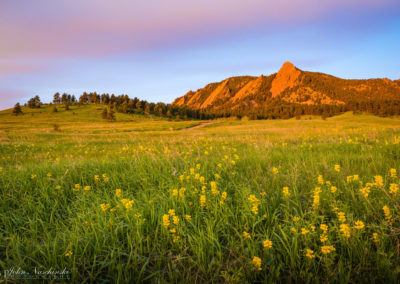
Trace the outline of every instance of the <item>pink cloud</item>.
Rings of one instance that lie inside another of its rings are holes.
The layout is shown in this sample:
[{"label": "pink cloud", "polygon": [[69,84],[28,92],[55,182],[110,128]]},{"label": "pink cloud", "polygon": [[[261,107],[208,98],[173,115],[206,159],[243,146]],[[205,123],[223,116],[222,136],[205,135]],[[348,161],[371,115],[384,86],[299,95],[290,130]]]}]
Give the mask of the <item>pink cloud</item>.
[{"label": "pink cloud", "polygon": [[0,75],[5,75],[17,73],[31,73],[43,71],[48,70],[50,67],[46,64],[45,64],[38,62],[24,62],[20,60],[5,60],[1,61],[0,59]]},{"label": "pink cloud", "polygon": [[115,1],[97,0],[80,1],[76,0],[62,1],[47,0],[31,1],[19,1],[5,0],[0,5],[0,33],[2,37],[0,47],[0,58],[53,58],[74,56],[100,56],[137,50],[143,50],[183,44],[186,39],[223,35],[241,28],[248,28],[268,25],[276,28],[310,22],[326,16],[336,11],[351,9],[359,10],[388,9],[397,4],[398,0],[335,0],[306,0],[302,1],[296,0],[269,1],[261,0],[234,1],[230,0],[211,0],[195,1],[165,0],[159,1],[153,0],[141,1],[123,0]]},{"label": "pink cloud", "polygon": [[22,91],[12,89],[8,89],[0,88],[0,110],[1,110],[12,107],[16,102],[20,102],[21,106],[22,105],[27,101],[28,94]]}]

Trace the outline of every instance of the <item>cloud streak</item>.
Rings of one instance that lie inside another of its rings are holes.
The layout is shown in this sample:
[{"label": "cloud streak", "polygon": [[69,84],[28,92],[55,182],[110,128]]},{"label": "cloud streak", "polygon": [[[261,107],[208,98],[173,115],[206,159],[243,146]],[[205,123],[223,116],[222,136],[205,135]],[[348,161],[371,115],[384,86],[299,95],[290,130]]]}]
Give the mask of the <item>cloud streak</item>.
[{"label": "cloud streak", "polygon": [[183,95],[187,90],[200,87],[207,83],[231,76],[246,74],[256,75],[276,72],[283,62],[289,60],[308,68],[349,78],[376,76],[399,78],[399,59],[393,57],[400,42],[398,38],[400,5],[399,0],[283,0],[279,1],[263,0],[94,0],[0,0],[0,92],[2,100],[0,107],[10,107],[18,100],[38,94],[47,102],[56,91],[78,93],[82,91],[121,92],[151,100],[172,101],[174,97]]},{"label": "cloud streak", "polygon": [[339,0],[333,1],[307,0],[303,1],[293,0],[274,1],[256,0],[239,1],[225,0],[186,1],[174,0],[157,1],[153,0],[141,1],[124,0],[114,1],[97,0],[81,1],[74,0],[64,1],[43,0],[33,1],[15,1],[7,0],[1,2],[0,30],[3,40],[0,46],[0,58],[49,58],[89,56],[96,57],[139,50],[157,49],[179,45],[189,45],[197,38],[205,39],[231,33],[241,29],[256,29],[262,27],[278,28],[282,26],[289,27],[307,23],[323,18],[336,12],[351,10],[357,13],[380,10],[388,10],[399,6],[398,1],[390,0],[383,1],[373,0]]}]

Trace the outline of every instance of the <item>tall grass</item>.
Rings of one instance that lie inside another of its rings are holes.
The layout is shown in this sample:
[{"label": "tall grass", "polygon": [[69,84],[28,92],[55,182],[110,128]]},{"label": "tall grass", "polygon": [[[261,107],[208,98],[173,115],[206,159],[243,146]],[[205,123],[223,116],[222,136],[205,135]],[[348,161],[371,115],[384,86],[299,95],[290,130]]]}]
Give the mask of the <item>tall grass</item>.
[{"label": "tall grass", "polygon": [[[333,118],[326,121],[220,122],[205,128],[182,132],[174,131],[133,133],[123,131],[133,125],[119,125],[113,135],[85,130],[71,129],[59,132],[45,132],[46,126],[39,126],[26,133],[19,131],[18,123],[5,127],[8,140],[0,143],[0,265],[2,270],[18,267],[30,272],[36,267],[61,269],[68,268],[71,281],[168,282],[353,282],[396,282],[399,274],[399,193],[395,190],[399,185],[399,127],[388,119],[369,123],[370,117],[359,116],[354,118]],[[350,236],[346,237],[340,229],[343,224],[348,225]],[[323,254],[322,246],[334,247],[331,253]],[[320,188],[318,205],[315,201],[316,187]],[[144,122],[150,130],[157,122]],[[272,241],[272,247],[264,247],[264,240]],[[338,212],[344,212],[346,220],[340,220]],[[390,209],[390,216],[385,215],[384,206]],[[174,128],[176,122],[162,122]],[[363,221],[364,228],[357,227],[357,221]],[[261,260],[261,267],[254,260],[255,256]],[[321,223],[329,226],[325,234]],[[327,240],[322,243],[320,235],[325,235]],[[370,191],[366,197],[365,187]],[[91,129],[89,122],[85,129]]]}]

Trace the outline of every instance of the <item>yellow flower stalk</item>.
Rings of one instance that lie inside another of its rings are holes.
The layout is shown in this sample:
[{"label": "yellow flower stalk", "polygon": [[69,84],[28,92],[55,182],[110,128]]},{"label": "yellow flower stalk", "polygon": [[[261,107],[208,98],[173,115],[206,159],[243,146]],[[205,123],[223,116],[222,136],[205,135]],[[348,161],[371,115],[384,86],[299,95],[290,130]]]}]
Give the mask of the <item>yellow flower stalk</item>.
[{"label": "yellow flower stalk", "polygon": [[252,263],[258,271],[261,271],[262,270],[261,265],[262,261],[260,260],[262,259],[256,256],[255,255],[252,261]]}]

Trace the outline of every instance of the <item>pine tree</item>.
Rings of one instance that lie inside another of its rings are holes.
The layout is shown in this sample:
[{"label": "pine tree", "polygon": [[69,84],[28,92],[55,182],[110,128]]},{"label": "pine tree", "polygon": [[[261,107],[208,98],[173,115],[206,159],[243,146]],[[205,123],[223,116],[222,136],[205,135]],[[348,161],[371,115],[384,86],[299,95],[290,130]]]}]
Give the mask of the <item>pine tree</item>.
[{"label": "pine tree", "polygon": [[148,116],[150,115],[150,106],[147,102],[145,108],[145,115]]},{"label": "pine tree", "polygon": [[170,119],[171,119],[172,115],[170,110],[168,110],[166,114],[167,118]]},{"label": "pine tree", "polygon": [[13,110],[13,114],[17,116],[18,115],[23,114],[21,107],[19,103],[16,103]]},{"label": "pine tree", "polygon": [[139,100],[136,104],[136,108],[139,113],[142,113],[142,105],[140,101]]},{"label": "pine tree", "polygon": [[102,117],[103,119],[107,119],[108,117],[108,113],[107,108],[104,108],[102,112]]},{"label": "pine tree", "polygon": [[53,103],[57,104],[60,103],[60,95],[57,91],[57,93],[55,93],[53,99]]},{"label": "pine tree", "polygon": [[108,110],[107,119],[110,121],[114,121],[116,120],[114,112],[111,108]]}]

